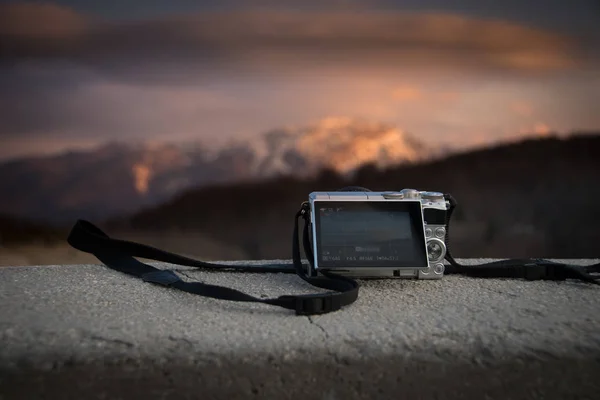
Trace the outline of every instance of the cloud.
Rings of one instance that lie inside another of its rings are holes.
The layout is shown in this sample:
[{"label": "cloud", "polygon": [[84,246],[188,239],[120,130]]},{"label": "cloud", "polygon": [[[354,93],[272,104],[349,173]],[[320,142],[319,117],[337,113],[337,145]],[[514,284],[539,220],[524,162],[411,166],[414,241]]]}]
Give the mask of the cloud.
[{"label": "cloud", "polygon": [[341,66],[388,68],[417,67],[435,68],[444,67],[521,71],[550,71],[576,67],[580,61],[574,41],[557,34],[503,21],[479,19],[445,13],[416,13],[395,11],[381,12],[364,10],[360,12],[338,11],[270,11],[210,12],[135,21],[111,22],[94,20],[57,6],[14,3],[0,7],[0,41],[4,43],[0,60],[9,63],[22,59],[57,60],[79,63],[109,71],[121,68],[138,68],[159,73],[163,67],[176,65],[196,69],[225,71],[288,72],[315,68],[333,72]]},{"label": "cloud", "polygon": [[[18,73],[0,74],[0,111],[2,123],[0,127],[0,156],[25,152],[28,141],[33,152],[67,146],[70,137],[73,145],[117,139],[138,140],[199,140],[204,143],[219,144],[235,137],[250,137],[278,126],[299,125],[329,115],[339,115],[392,124],[430,143],[468,144],[475,133],[485,134],[489,138],[517,132],[524,126],[531,132],[536,121],[543,121],[554,129],[565,130],[598,128],[600,123],[596,105],[600,102],[600,81],[573,77],[563,81],[555,79],[490,79],[486,77],[461,76],[456,79],[439,78],[424,74],[375,75],[366,72],[349,74],[342,71],[334,76],[280,80],[243,77],[233,83],[228,78],[209,82],[188,81],[186,85],[146,84],[135,81],[125,82],[76,68],[40,66],[18,68]],[[520,101],[535,105],[535,116],[521,117],[509,108],[511,104]],[[392,97],[395,89],[404,94],[419,93],[419,100],[397,101]]]},{"label": "cloud", "polygon": [[551,132],[551,128],[549,126],[544,123],[536,123],[533,129],[533,133],[540,136],[546,136]]},{"label": "cloud", "polygon": [[543,137],[544,136],[548,136],[552,131],[552,129],[546,124],[542,122],[538,122],[533,125],[533,127],[522,128],[518,131],[519,135],[531,135]]},{"label": "cloud", "polygon": [[85,34],[90,22],[82,15],[70,9],[50,3],[12,3],[8,4],[0,5],[0,33],[4,38],[42,40],[46,39],[69,40]]},{"label": "cloud", "polygon": [[[58,132],[64,136],[79,137],[100,137],[104,140],[120,138],[125,134],[132,138],[136,137],[171,134],[193,134],[203,127],[202,120],[208,117],[225,119],[229,115],[234,115],[234,109],[238,103],[233,94],[220,92],[203,87],[161,86],[132,84],[106,79],[100,76],[83,73],[77,69],[46,69],[28,68],[26,73],[0,75],[0,111],[3,123],[0,129],[0,137],[28,135],[54,135]],[[229,125],[226,120],[222,126]]]},{"label": "cloud", "polygon": [[[57,6],[18,3],[0,8],[0,158],[31,151],[51,151],[71,145],[85,147],[111,139],[200,139],[208,142],[258,134],[279,125],[301,124],[332,114],[392,124],[433,143],[450,140],[453,144],[470,142],[472,135],[500,136],[527,126],[532,130],[536,121],[543,121],[554,129],[597,128],[600,121],[595,105],[600,102],[600,83],[597,72],[585,73],[586,64],[591,58],[578,57],[576,42],[557,34],[506,22],[469,18],[458,15],[392,12],[380,13],[364,9],[361,13],[312,11],[216,12],[131,21],[109,22],[91,18]],[[528,115],[530,105],[535,105],[535,115]]]},{"label": "cloud", "polygon": [[416,87],[407,85],[396,88],[393,92],[392,95],[395,101],[412,101],[419,100],[423,98],[423,94],[421,90]]},{"label": "cloud", "polygon": [[402,103],[411,103],[413,104],[426,102],[432,106],[447,106],[455,103],[460,99],[461,95],[458,91],[448,90],[442,90],[431,88],[426,89],[413,84],[403,84],[392,90],[392,97],[394,101]]},{"label": "cloud", "polygon": [[46,132],[45,136],[38,137],[33,140],[26,136],[4,137],[0,137],[0,162],[10,159],[35,155],[49,155],[59,153],[67,149],[76,150],[88,150],[103,144],[103,140],[97,137],[93,138],[88,137],[80,138],[72,136],[66,136],[60,131]]},{"label": "cloud", "polygon": [[523,117],[529,117],[533,116],[534,113],[533,106],[529,103],[525,101],[515,101],[510,104],[510,109],[516,114]]}]

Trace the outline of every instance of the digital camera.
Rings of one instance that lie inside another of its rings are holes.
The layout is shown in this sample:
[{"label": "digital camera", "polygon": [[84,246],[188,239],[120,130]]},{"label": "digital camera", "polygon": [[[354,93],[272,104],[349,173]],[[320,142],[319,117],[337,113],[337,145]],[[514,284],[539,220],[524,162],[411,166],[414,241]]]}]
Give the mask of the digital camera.
[{"label": "digital camera", "polygon": [[308,275],[317,276],[320,272],[327,271],[352,278],[391,278],[440,279],[444,276],[444,261],[447,249],[447,216],[450,205],[443,193],[405,189],[398,191],[374,192],[366,191],[313,192],[309,194],[310,214],[310,234],[314,259]]}]

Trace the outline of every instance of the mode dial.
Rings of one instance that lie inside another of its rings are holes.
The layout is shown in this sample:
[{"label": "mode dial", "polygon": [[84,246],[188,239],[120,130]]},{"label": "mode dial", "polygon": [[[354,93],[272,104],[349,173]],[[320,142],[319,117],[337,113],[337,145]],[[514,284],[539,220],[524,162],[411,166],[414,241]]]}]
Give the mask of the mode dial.
[{"label": "mode dial", "polygon": [[400,192],[384,192],[383,194],[382,192],[382,197],[384,197],[386,199],[402,199],[404,198],[404,194]]},{"label": "mode dial", "polygon": [[420,193],[418,190],[412,189],[403,189],[399,192],[402,193],[404,196],[404,198],[409,199],[419,199],[420,197]]}]

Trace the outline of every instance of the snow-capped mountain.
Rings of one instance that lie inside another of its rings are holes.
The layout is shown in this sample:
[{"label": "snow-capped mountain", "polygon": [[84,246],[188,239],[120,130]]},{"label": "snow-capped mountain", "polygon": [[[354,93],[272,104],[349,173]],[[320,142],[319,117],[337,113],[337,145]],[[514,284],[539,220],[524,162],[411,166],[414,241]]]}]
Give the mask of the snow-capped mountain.
[{"label": "snow-capped mountain", "polygon": [[369,163],[384,167],[405,162],[415,162],[428,157],[428,152],[424,145],[397,128],[384,124],[348,118],[331,117],[322,120],[312,125],[295,129],[280,129],[267,132],[259,141],[251,143],[250,147],[256,156],[255,160],[252,164],[251,171],[257,176],[269,176],[275,174],[312,174],[323,168],[333,169],[341,173],[349,173],[363,165]]},{"label": "snow-capped mountain", "polygon": [[333,169],[341,173],[348,173],[369,162],[382,167],[409,161],[413,162],[425,159],[434,153],[418,141],[392,126],[347,118],[327,118],[305,127],[276,129],[252,139],[238,140],[220,149],[209,148],[199,143],[169,143],[147,142],[130,144],[112,143],[88,152],[72,152],[50,157],[22,159],[0,165],[0,206],[5,213],[43,219],[58,220],[86,217],[101,218],[112,214],[129,212],[164,201],[190,188],[210,184],[262,179],[276,175],[289,174],[299,176],[311,175],[325,168]]}]

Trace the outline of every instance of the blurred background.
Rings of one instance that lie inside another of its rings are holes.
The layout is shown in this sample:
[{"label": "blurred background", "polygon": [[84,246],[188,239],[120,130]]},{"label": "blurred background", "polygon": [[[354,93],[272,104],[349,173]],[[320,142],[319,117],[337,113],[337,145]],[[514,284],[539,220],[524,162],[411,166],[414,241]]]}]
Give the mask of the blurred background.
[{"label": "blurred background", "polygon": [[311,191],[334,190],[351,184],[377,190],[421,189],[451,193],[459,203],[452,225],[451,246],[456,257],[538,257],[571,258],[598,257],[600,198],[600,4],[597,0],[493,1],[472,0],[274,1],[99,1],[83,0],[19,1],[0,3],[0,266],[97,263],[96,258],[69,248],[64,239],[77,219],[89,219],[114,237],[138,241],[205,260],[224,260],[290,258],[294,214]]}]

